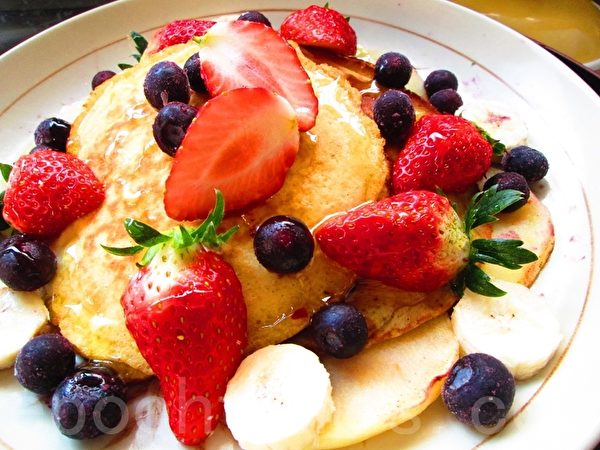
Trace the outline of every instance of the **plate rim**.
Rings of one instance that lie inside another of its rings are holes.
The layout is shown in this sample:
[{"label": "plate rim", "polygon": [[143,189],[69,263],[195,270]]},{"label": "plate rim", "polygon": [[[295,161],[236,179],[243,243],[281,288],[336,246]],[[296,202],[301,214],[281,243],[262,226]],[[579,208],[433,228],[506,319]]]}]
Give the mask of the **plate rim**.
[{"label": "plate rim", "polygon": [[[144,0],[118,0],[118,1],[104,5],[64,21],[27,40],[0,56],[0,69],[9,60],[32,50],[36,46],[48,39],[55,39],[56,33],[66,29],[70,29],[74,24],[80,24],[88,20],[92,20],[100,14],[108,11],[120,9],[123,5],[142,5]],[[597,190],[584,179],[579,179],[585,200],[589,218],[590,234],[592,241],[592,259],[586,301],[581,313],[580,322],[585,321],[584,316],[588,307],[588,301],[596,289],[597,274],[595,270],[594,262],[598,251],[594,240],[595,226],[598,222],[598,210],[591,207],[594,199],[598,199]],[[579,89],[583,89],[583,92],[595,96],[594,92],[575,74],[560,62],[532,42],[528,40],[531,44],[530,50],[539,51],[539,55],[546,54],[548,61],[555,61],[549,64],[556,63],[556,67],[563,66],[558,72],[563,72],[571,84],[575,80],[575,86]],[[433,4],[444,4],[476,16],[490,22],[487,22],[521,37],[518,33],[480,14],[469,10],[459,5],[445,2],[441,0],[427,0]],[[549,375],[539,388],[541,390],[552,375],[560,366],[570,348],[567,348]],[[18,101],[19,97],[0,110],[0,117]],[[579,325],[572,336],[569,346],[574,343],[579,334]],[[294,8],[286,2],[286,7],[281,9],[289,10]],[[63,64],[55,73],[65,69]],[[272,3],[276,0],[268,1],[262,1],[262,3]],[[587,186],[593,187],[588,193]],[[489,73],[494,73],[483,65]],[[306,2],[297,2],[297,4],[306,4]],[[380,1],[377,3],[389,3],[386,1]],[[36,83],[42,83],[45,78]],[[588,443],[592,442],[591,435]],[[596,106],[600,106],[599,99]],[[89,53],[96,52],[97,48]],[[105,45],[111,45],[115,41]]]}]

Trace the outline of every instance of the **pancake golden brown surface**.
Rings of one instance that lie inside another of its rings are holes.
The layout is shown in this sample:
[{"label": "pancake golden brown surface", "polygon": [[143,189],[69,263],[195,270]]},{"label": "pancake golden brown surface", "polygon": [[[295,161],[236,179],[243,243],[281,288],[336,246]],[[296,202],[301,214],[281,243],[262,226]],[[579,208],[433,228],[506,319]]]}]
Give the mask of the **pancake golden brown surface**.
[{"label": "pancake golden brown surface", "polygon": [[[126,329],[120,298],[129,279],[137,270],[132,257],[115,257],[105,252],[100,245],[127,246],[130,242],[123,226],[123,219],[133,217],[161,230],[167,230],[176,224],[165,215],[163,204],[164,183],[170,171],[171,159],[158,148],[152,136],[152,125],[156,112],[147,102],[143,93],[143,80],[149,68],[159,60],[171,60],[181,66],[198,49],[194,43],[174,46],[144,59],[141,63],[117,75],[94,91],[85,103],[83,112],[73,124],[68,151],[88,163],[106,188],[106,199],[101,208],[71,225],[53,245],[59,260],[57,276],[48,288],[49,304],[53,321],[84,357],[111,361],[126,379],[143,378],[152,374]],[[320,307],[324,298],[346,291],[354,283],[354,275],[327,260],[318,250],[307,268],[296,274],[282,276],[268,272],[256,261],[252,246],[252,235],[256,226],[271,215],[284,214],[298,217],[311,227],[328,215],[377,198],[385,189],[388,167],[377,127],[360,109],[361,95],[348,84],[341,72],[325,65],[317,65],[302,57],[302,62],[310,77],[320,104],[316,127],[301,135],[300,151],[282,189],[266,202],[238,216],[227,219],[224,226],[239,224],[241,229],[223,250],[224,257],[234,268],[241,282],[248,309],[249,350],[285,340],[306,326],[312,312]],[[202,99],[194,98],[191,103],[199,104]]]}]

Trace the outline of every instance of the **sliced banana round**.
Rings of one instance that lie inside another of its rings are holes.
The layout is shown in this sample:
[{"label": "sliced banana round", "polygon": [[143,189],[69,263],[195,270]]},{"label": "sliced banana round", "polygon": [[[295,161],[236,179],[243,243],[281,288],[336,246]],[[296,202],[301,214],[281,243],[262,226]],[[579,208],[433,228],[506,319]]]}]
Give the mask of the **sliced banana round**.
[{"label": "sliced banana round", "polygon": [[466,103],[455,113],[474,123],[478,126],[483,129],[493,138],[500,141],[508,149],[527,143],[528,134],[528,130],[524,122],[516,111],[504,104],[496,102],[477,100]]},{"label": "sliced banana round", "polygon": [[332,398],[332,388],[328,372],[313,352],[294,344],[280,344],[265,347],[248,356],[242,363],[228,385],[224,400],[227,424],[234,437],[245,450],[298,450],[314,448],[319,432],[330,420],[335,409]]},{"label": "sliced banana round", "polygon": [[534,375],[547,365],[562,340],[559,322],[545,301],[531,292],[528,288],[520,284],[497,280],[492,280],[495,285],[506,292],[506,296],[494,298],[481,296],[468,290],[455,307],[451,318],[453,329],[464,353],[486,353],[495,357],[502,361],[517,379],[525,379]]},{"label": "sliced banana round", "polygon": [[20,350],[47,322],[49,318],[49,313],[42,299],[36,293],[30,292],[14,291],[8,288],[4,287],[0,289],[0,369],[5,369],[10,367],[14,364],[17,354]]}]

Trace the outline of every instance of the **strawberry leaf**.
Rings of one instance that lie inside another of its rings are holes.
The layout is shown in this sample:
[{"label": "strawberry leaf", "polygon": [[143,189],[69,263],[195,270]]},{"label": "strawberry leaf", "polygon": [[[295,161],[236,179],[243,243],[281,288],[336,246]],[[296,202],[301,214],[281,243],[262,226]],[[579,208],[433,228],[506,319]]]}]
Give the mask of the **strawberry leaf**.
[{"label": "strawberry leaf", "polygon": [[500,213],[509,206],[517,202],[523,197],[523,193],[518,191],[509,189],[505,190],[497,191],[497,184],[487,190],[475,194],[469,203],[465,217],[465,230],[468,235],[473,228],[483,224],[493,222],[498,220],[496,214]]},{"label": "strawberry leaf", "polygon": [[[132,31],[129,35],[133,42],[137,53],[130,55],[138,62],[139,62],[143,54],[146,50],[148,45],[148,41],[138,32]],[[124,70],[132,67],[132,64],[121,63],[117,66],[122,70]]]},{"label": "strawberry leaf", "polygon": [[8,182],[9,177],[13,167],[11,165],[3,163],[0,163],[0,172],[4,180],[4,181]]},{"label": "strawberry leaf", "polygon": [[218,235],[218,239],[219,245],[221,245],[225,243],[239,230],[239,227],[240,226],[236,225],[225,232]]},{"label": "strawberry leaf", "polygon": [[500,297],[506,294],[506,292],[498,288],[490,282],[490,278],[483,270],[473,263],[469,263],[466,270],[465,277],[465,285],[472,291],[485,296],[492,297]]},{"label": "strawberry leaf", "polygon": [[225,232],[220,234],[216,232],[224,217],[225,205],[223,195],[219,190],[215,190],[216,201],[213,209],[202,224],[197,228],[191,232],[191,236],[194,242],[198,242],[208,247],[218,247],[228,241],[231,237],[239,228],[238,226],[234,226]]},{"label": "strawberry leaf", "polygon": [[156,255],[162,248],[164,244],[160,244],[148,248],[147,250],[140,261],[141,262],[139,262],[135,264],[139,267],[144,267],[148,265]]},{"label": "strawberry leaf", "polygon": [[199,244],[211,248],[218,248],[228,240],[240,227],[235,226],[220,234],[216,231],[224,216],[224,200],[220,191],[215,190],[216,199],[215,206],[204,222],[196,229],[190,230],[180,225],[169,232],[164,234],[146,224],[131,218],[125,219],[124,225],[127,232],[138,245],[120,248],[101,245],[107,252],[119,256],[131,256],[146,248],[145,252],[141,260],[137,263],[138,267],[143,267],[149,264],[159,251],[166,245],[170,243],[175,249],[184,249]]},{"label": "strawberry leaf", "polygon": [[523,264],[529,263],[537,260],[538,258],[536,254],[522,247],[524,241],[508,239],[477,239],[472,242],[472,253],[471,260],[475,262],[486,262],[508,268],[513,270],[520,269]]},{"label": "strawberry leaf", "polygon": [[173,240],[175,248],[185,248],[191,246],[194,242],[188,230],[181,225],[174,229],[173,234]]},{"label": "strawberry leaf", "polygon": [[158,244],[163,243],[171,239],[171,236],[165,235],[156,230],[148,225],[128,217],[124,222],[125,229],[131,238],[138,244],[144,247],[151,247]]},{"label": "strawberry leaf", "polygon": [[492,146],[493,152],[495,156],[502,156],[506,151],[506,146],[500,141],[495,139],[486,131],[473,122],[473,124],[478,130],[484,139]]},{"label": "strawberry leaf", "polygon": [[132,55],[138,62],[146,50],[148,45],[148,41],[138,32],[133,31],[130,32],[130,36],[134,43],[136,50],[139,53],[136,55]]},{"label": "strawberry leaf", "polygon": [[107,252],[117,256],[130,256],[136,254],[144,248],[139,245],[128,247],[112,247],[106,246],[101,244],[101,247]]},{"label": "strawberry leaf", "polygon": [[[491,283],[490,278],[476,263],[487,263],[501,266],[513,270],[520,269],[523,264],[529,263],[538,259],[536,254],[522,247],[524,241],[511,239],[476,239],[471,242],[470,256],[468,265],[451,283],[452,289],[460,296],[466,287],[479,294],[492,297],[502,296],[506,293]],[[479,192],[473,196],[468,206],[465,216],[465,231],[469,236],[472,229],[480,225],[498,220],[497,214],[521,199],[523,194],[515,190],[496,190],[499,186],[495,185],[485,191]]]}]

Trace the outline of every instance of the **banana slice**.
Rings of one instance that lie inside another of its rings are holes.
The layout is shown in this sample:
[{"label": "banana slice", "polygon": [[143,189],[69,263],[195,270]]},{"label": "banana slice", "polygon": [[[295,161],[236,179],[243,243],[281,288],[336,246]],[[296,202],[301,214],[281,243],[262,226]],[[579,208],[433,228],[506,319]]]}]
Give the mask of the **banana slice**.
[{"label": "banana slice", "polygon": [[467,290],[464,296],[454,308],[451,321],[456,336],[464,352],[469,353],[480,352],[489,354],[501,360],[518,380],[531,377],[545,367],[554,354],[562,339],[560,324],[544,300],[535,295],[526,287],[520,284],[497,280],[492,282],[507,293],[504,297],[496,298],[485,297]]},{"label": "banana slice", "polygon": [[11,367],[14,363],[17,354],[20,350],[39,330],[42,326],[46,324],[49,318],[49,313],[43,301],[37,294],[30,292],[17,292],[5,287],[0,289],[0,369],[5,369]]},{"label": "banana slice", "polygon": [[519,145],[523,145],[527,143],[528,131],[525,124],[516,111],[501,103],[486,101],[475,101],[467,103],[460,108],[456,114],[461,116],[468,120],[473,122],[486,131],[493,138],[498,140],[510,149]]},{"label": "banana slice", "polygon": [[300,450],[314,447],[319,432],[330,420],[335,409],[332,398],[332,388],[328,373],[315,354],[300,346],[293,344],[281,344],[264,347],[246,358],[242,363],[228,385],[224,400],[227,424],[235,438],[245,450]]}]

